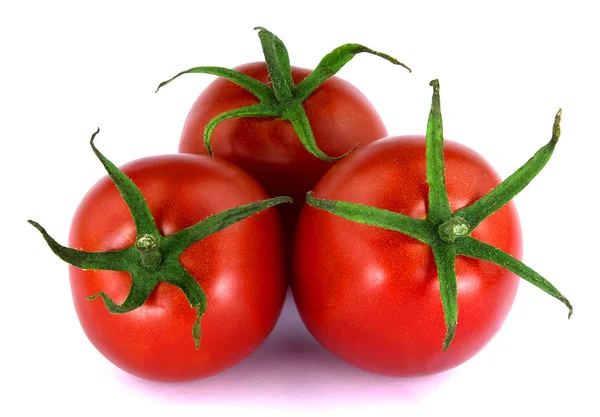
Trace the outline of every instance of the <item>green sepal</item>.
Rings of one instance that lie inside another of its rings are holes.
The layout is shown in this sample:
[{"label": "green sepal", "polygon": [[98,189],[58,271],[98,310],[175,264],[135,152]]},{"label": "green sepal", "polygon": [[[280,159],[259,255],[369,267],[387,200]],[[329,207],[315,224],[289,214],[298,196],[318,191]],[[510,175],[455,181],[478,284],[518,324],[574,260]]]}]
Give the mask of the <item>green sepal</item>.
[{"label": "green sepal", "polygon": [[455,268],[456,249],[453,245],[445,243],[439,243],[432,246],[433,253],[438,273],[440,292],[446,327],[446,336],[442,346],[445,352],[449,347],[454,337],[457,325],[458,316],[457,283]]},{"label": "green sepal", "polygon": [[455,265],[456,256],[460,255],[491,262],[521,277],[560,301],[569,309],[569,318],[573,311],[571,303],[548,281],[535,271],[504,251],[473,238],[470,234],[479,223],[506,204],[528,184],[539,173],[549,160],[560,135],[560,122],[562,110],[558,111],[554,121],[551,141],[539,150],[529,161],[489,193],[470,205],[452,214],[445,185],[443,146],[443,129],[439,93],[439,83],[434,79],[430,84],[433,88],[433,95],[426,136],[426,170],[429,193],[428,215],[427,220],[414,219],[401,214],[364,205],[340,201],[315,198],[312,192],[307,193],[307,204],[318,209],[323,210],[351,221],[399,232],[428,244],[432,249],[438,273],[442,305],[446,327],[446,336],[442,346],[444,351],[448,349],[454,337],[458,321],[457,287]]},{"label": "green sepal", "polygon": [[200,306],[195,309],[196,311],[196,318],[194,322],[194,324],[192,328],[192,336],[194,340],[196,349],[199,349],[201,337],[201,319],[202,315]]},{"label": "green sepal", "polygon": [[294,94],[295,85],[292,78],[290,61],[287,49],[281,40],[274,34],[262,27],[256,27],[261,44],[266,63],[272,83],[275,96],[279,103],[285,103],[291,100]]},{"label": "green sepal", "polygon": [[128,294],[122,304],[117,304],[103,291],[87,297],[90,301],[101,297],[109,313],[124,314],[134,310],[143,305],[161,281],[177,286],[185,294],[190,305],[196,312],[196,318],[192,328],[192,334],[196,348],[199,348],[201,334],[200,327],[200,319],[206,310],[207,302],[206,294],[198,282],[185,269],[179,259],[183,251],[196,242],[266,209],[285,202],[292,202],[290,197],[277,197],[233,208],[210,216],[194,225],[167,237],[160,235],[145,199],[133,181],[98,151],[93,142],[99,129],[91,136],[90,145],[117,187],[129,209],[136,227],[136,244],[122,250],[107,252],[88,252],[69,248],[61,245],[52,238],[41,225],[29,219],[29,221],[42,235],[53,252],[64,261],[79,268],[90,270],[111,270],[129,272],[132,278],[132,283]]},{"label": "green sepal", "polygon": [[569,310],[568,318],[570,318],[573,312],[573,308],[569,300],[565,297],[548,281],[538,273],[516,258],[500,249],[485,243],[472,237],[465,237],[457,240],[456,249],[458,254],[477,259],[486,260],[502,267],[531,283],[545,292],[563,303]]},{"label": "green sepal", "polygon": [[210,216],[196,224],[164,238],[162,246],[165,251],[171,251],[175,254],[180,254],[192,244],[245,219],[250,216],[282,203],[292,203],[292,198],[285,196],[280,196],[241,206],[226,210]]},{"label": "green sepal", "polygon": [[307,204],[311,206],[328,212],[351,221],[371,226],[381,227],[406,234],[428,245],[432,245],[435,240],[435,231],[428,222],[398,213],[369,206],[341,201],[330,200],[322,199],[315,197],[313,192],[309,191],[306,198]]},{"label": "green sepal", "polygon": [[231,69],[211,66],[203,66],[199,67],[195,67],[181,72],[169,79],[160,83],[155,92],[157,92],[164,86],[183,75],[194,73],[199,73],[215,75],[228,80],[245,89],[253,94],[261,101],[268,102],[275,101],[274,93],[272,89],[258,80],[247,75]]},{"label": "green sepal", "polygon": [[276,117],[281,115],[281,111],[278,105],[271,105],[263,102],[258,104],[242,107],[225,112],[218,115],[209,121],[205,128],[204,135],[204,144],[210,156],[213,156],[211,141],[210,139],[213,131],[219,124],[228,119],[254,117]]},{"label": "green sepal", "polygon": [[138,269],[134,272],[130,271],[132,278],[132,283],[128,295],[121,305],[117,304],[102,291],[86,298],[91,301],[99,297],[102,299],[108,311],[113,314],[124,314],[132,311],[138,308],[144,304],[160,281],[158,274],[155,274]]},{"label": "green sepal", "polygon": [[220,67],[208,66],[195,67],[179,73],[158,85],[156,91],[182,75],[193,73],[205,73],[219,76],[231,81],[250,92],[258,99],[261,103],[228,111],[216,116],[206,126],[203,139],[209,154],[212,155],[211,135],[214,129],[225,120],[243,117],[265,117],[274,118],[279,117],[290,122],[306,150],[318,159],[331,162],[339,160],[357,148],[358,143],[344,154],[337,156],[329,156],[318,147],[311,127],[302,104],[313,92],[329,78],[334,75],[355,56],[360,53],[372,54],[411,71],[407,66],[391,56],[354,43],[342,45],[325,56],[312,73],[307,76],[298,86],[294,86],[288,52],[284,44],[276,35],[262,27],[256,27],[273,88],[249,76],[230,69]]},{"label": "green sepal", "polygon": [[426,172],[429,189],[428,208],[428,219],[435,223],[440,222],[449,218],[451,214],[451,210],[445,185],[445,168],[443,148],[443,125],[442,121],[438,80],[433,80],[430,84],[433,88],[433,95],[431,108],[427,126],[426,137]]},{"label": "green sepal", "polygon": [[468,221],[473,229],[486,218],[498,210],[509,202],[531,182],[544,167],[547,163],[552,155],[560,136],[560,123],[563,109],[559,109],[555,117],[552,132],[551,140],[544,146],[540,149],[521,167],[487,194],[472,204],[456,212],[456,215],[464,218]]},{"label": "green sepal", "polygon": [[199,348],[201,336],[201,319],[205,312],[207,307],[207,296],[203,289],[194,278],[181,264],[178,260],[170,263],[167,267],[169,272],[166,276],[165,282],[169,283],[178,287],[183,291],[190,305],[196,311],[196,318],[192,327],[192,336],[197,350]]},{"label": "green sepal", "polygon": [[393,57],[387,54],[373,50],[365,46],[355,43],[349,43],[338,47],[324,57],[317,66],[296,88],[296,99],[303,102],[311,94],[328,79],[336,74],[351,60],[359,53],[367,53],[384,59],[395,65],[398,65],[412,72],[410,68]]},{"label": "green sepal", "polygon": [[121,171],[98,150],[94,144],[94,141],[100,130],[99,127],[90,139],[90,145],[93,151],[104,166],[111,179],[118,189],[129,209],[135,222],[136,230],[136,236],[139,237],[146,234],[154,235],[158,235],[158,231],[154,219],[146,202],[140,191],[135,185],[132,180]]},{"label": "green sepal", "polygon": [[339,160],[343,158],[356,149],[359,144],[355,144],[353,148],[341,155],[333,157],[326,154],[319,148],[314,137],[310,123],[303,107],[300,103],[290,108],[282,115],[282,119],[290,121],[301,142],[307,151],[319,159],[331,162]]},{"label": "green sepal", "polygon": [[53,238],[46,231],[40,224],[32,220],[27,221],[32,225],[40,232],[50,248],[60,259],[70,264],[85,270],[108,270],[123,271],[127,270],[128,258],[131,257],[131,249],[127,249],[109,252],[88,252],[74,249],[62,246]]}]

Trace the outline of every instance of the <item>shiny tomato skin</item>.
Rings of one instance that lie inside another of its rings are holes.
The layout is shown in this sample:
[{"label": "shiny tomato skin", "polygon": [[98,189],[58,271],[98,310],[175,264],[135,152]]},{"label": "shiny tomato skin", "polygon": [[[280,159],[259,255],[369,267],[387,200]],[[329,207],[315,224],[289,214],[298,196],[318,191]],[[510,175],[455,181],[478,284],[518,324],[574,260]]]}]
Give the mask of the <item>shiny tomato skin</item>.
[{"label": "shiny tomato skin", "polygon": [[[183,266],[200,284],[208,296],[207,310],[201,320],[202,338],[197,351],[191,334],[196,314],[180,289],[161,282],[143,306],[129,313],[118,315],[109,313],[100,299],[89,301],[86,297],[103,290],[119,305],[129,292],[131,280],[128,272],[84,270],[70,266],[70,279],[74,304],[82,327],[93,345],[107,358],[123,370],[142,378],[165,381],[177,381],[201,378],[229,368],[246,357],[263,342],[274,326],[282,308],[286,287],[281,249],[282,233],[278,212],[272,208],[237,223],[190,246],[180,257]],[[265,199],[269,196],[256,181],[237,167],[224,161],[204,156],[176,154],[138,159],[121,168],[140,189],[148,204],[161,234],[166,236],[190,226],[211,215],[227,209]],[[110,251],[132,246],[135,241],[135,227],[127,206],[108,177],[103,177],[86,195],[75,213],[70,232],[70,246],[88,251]]]},{"label": "shiny tomato skin", "polygon": [[[291,286],[301,317],[308,329],[321,344],[342,359],[362,369],[382,374],[400,376],[417,376],[442,372],[463,363],[477,353],[498,331],[512,306],[519,281],[517,276],[491,263],[459,256],[456,263],[458,294],[458,323],[455,338],[446,353],[441,349],[446,331],[435,264],[431,250],[427,245],[400,233],[356,223],[305,205],[300,216],[295,242],[295,275]],[[425,138],[420,136],[386,138],[371,144],[352,154],[330,170],[315,189],[315,197],[369,205],[422,219],[426,219],[428,195],[425,166]],[[447,140],[444,147],[447,191],[453,212],[468,205],[484,195],[500,182],[499,176],[483,158],[468,148]],[[472,236],[497,247],[520,259],[522,254],[521,230],[515,206],[509,203],[484,221],[472,232]]]},{"label": "shiny tomato skin", "polygon": [[[292,231],[306,194],[334,163],[321,160],[310,154],[301,143],[290,122],[275,118],[237,118],[224,121],[213,130],[211,142],[214,155],[238,165],[260,182],[271,196],[287,195],[294,199],[295,204],[280,206],[285,228]],[[387,131],[380,117],[372,105],[360,91],[347,81],[334,76],[326,81],[310,95],[303,105],[313,131],[317,145],[329,156],[340,156],[352,149],[357,143],[365,144],[386,136]],[[212,118],[226,111],[258,103],[258,99],[250,92],[225,79],[217,78],[199,96],[192,107],[185,122],[179,146],[180,153],[208,154],[203,139],[205,127]],[[243,64],[235,69],[266,84],[271,84],[265,62]],[[292,67],[292,76],[296,85],[309,75],[311,70],[296,67]]]}]

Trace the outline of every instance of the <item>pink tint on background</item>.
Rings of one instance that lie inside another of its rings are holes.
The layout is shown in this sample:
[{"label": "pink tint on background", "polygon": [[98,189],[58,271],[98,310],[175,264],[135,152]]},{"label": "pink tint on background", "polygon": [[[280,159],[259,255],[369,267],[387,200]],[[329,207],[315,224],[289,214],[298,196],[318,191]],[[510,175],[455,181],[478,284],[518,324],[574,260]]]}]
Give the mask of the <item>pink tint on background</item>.
[{"label": "pink tint on background", "polygon": [[324,408],[328,405],[360,403],[375,403],[380,405],[404,400],[413,403],[435,391],[450,375],[452,371],[427,377],[409,378],[395,378],[368,373],[343,362],[321,346],[305,328],[299,316],[291,295],[288,294],[280,319],[268,339],[250,357],[227,371],[205,379],[181,383],[161,383],[140,379],[114,368],[121,383],[145,396],[167,402],[212,405],[226,404],[247,406],[269,404],[269,408],[289,408],[295,406]]}]

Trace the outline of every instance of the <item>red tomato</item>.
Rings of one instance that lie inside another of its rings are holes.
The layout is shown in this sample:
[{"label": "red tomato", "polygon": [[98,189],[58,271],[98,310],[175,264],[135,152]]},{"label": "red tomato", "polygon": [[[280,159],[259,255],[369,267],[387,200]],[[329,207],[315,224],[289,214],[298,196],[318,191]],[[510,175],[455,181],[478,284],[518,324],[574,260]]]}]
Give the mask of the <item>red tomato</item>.
[{"label": "red tomato", "polygon": [[[442,350],[446,330],[435,263],[430,246],[397,232],[356,223],[306,205],[299,219],[295,244],[295,274],[292,284],[293,293],[301,316],[308,329],[321,344],[345,361],[366,370],[388,375],[411,376],[437,373],[459,365],[477,353],[499,329],[511,308],[520,278],[512,273],[488,262],[459,256],[456,261],[459,315],[455,338],[447,351]],[[409,136],[387,138],[371,144],[345,158],[329,171],[315,188],[315,197],[368,205],[401,213],[415,218],[426,219],[428,192],[425,167],[425,136]],[[473,151],[459,144],[447,141],[444,146],[446,183],[451,209],[455,211],[473,203],[500,183],[500,178],[485,160]],[[481,223],[471,234],[475,238],[499,248],[520,259],[522,250],[520,225],[514,205],[510,202]]]},{"label": "red tomato", "polygon": [[[301,143],[290,122],[272,118],[239,118],[223,121],[212,133],[211,142],[214,155],[234,163],[256,178],[271,196],[290,195],[296,203],[280,207],[286,229],[292,232],[307,191],[312,189],[333,163],[321,160],[310,154]],[[340,156],[352,149],[358,142],[365,144],[388,135],[384,124],[372,105],[360,91],[344,80],[334,76],[330,78],[314,91],[303,104],[319,148],[330,156]],[[186,153],[207,154],[203,139],[205,127],[211,119],[223,112],[260,102],[253,94],[231,82],[219,77],[209,85],[200,95],[189,112],[183,130],[178,151]],[[244,64],[234,69],[267,84],[271,83],[265,62]],[[311,70],[292,67],[293,82],[297,85],[310,74]]]},{"label": "red tomato", "polygon": [[[91,301],[85,298],[102,290],[118,304],[124,300],[131,287],[131,276],[126,272],[84,270],[70,266],[71,287],[76,310],[85,333],[97,349],[118,367],[140,377],[157,380],[183,380],[207,376],[228,368],[245,358],[262,343],[274,326],[281,310],[286,290],[281,249],[281,227],[276,210],[268,209],[207,237],[189,247],[180,257],[182,265],[200,284],[206,293],[208,302],[207,309],[201,320],[202,336],[199,349],[195,348],[192,331],[196,315],[180,288],[160,282],[144,305],[126,314],[110,314],[100,299]],[[214,158],[185,155],[167,155],[136,160],[124,166],[123,170],[140,189],[148,204],[161,234],[167,236],[190,226],[211,215],[227,209],[265,199],[268,195],[257,182],[237,167]],[[73,219],[69,243],[71,247],[89,251],[112,251],[132,246],[136,240],[135,226],[128,208],[109,176],[100,180],[83,199]]]}]

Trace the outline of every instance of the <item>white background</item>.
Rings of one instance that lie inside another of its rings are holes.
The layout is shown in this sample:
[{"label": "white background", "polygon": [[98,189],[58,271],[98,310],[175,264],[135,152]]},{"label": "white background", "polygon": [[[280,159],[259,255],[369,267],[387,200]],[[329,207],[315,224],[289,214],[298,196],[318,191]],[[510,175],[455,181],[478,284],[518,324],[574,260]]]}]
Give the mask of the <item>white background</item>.
[{"label": "white background", "polygon": [[[6,2],[0,7],[0,127],[2,238],[0,369],[2,383],[0,415],[27,415],[53,413],[162,415],[175,411],[201,416],[240,415],[400,415],[498,415],[571,411],[573,415],[591,415],[597,412],[599,275],[598,174],[599,143],[598,24],[592,2],[488,2],[435,4],[423,1],[299,2],[273,1],[124,2],[70,2],[56,1]],[[552,120],[559,106],[564,109],[561,140],[550,163],[516,201],[523,227],[525,261],[548,278],[571,300],[576,311],[570,321],[563,305],[525,282],[520,287],[516,302],[501,332],[480,354],[457,369],[433,377],[410,379],[385,378],[359,371],[334,358],[306,334],[291,303],[267,343],[247,360],[227,372],[205,380],[182,384],[161,384],[139,380],[120,371],[102,357],[83,336],[72,306],[66,265],[54,257],[35,230],[25,223],[29,217],[40,221],[61,243],[67,240],[70,219],[81,197],[104,172],[88,146],[88,138],[98,125],[103,130],[96,144],[118,165],[150,154],[175,153],[183,121],[195,97],[214,77],[206,75],[187,75],[155,95],[156,84],[183,69],[200,65],[233,66],[263,58],[253,26],[263,25],[285,40],[294,66],[314,67],[323,55],[343,43],[357,42],[393,55],[413,68],[413,75],[373,56],[359,55],[338,74],[365,92],[381,114],[391,134],[424,133],[431,98],[430,79],[440,78],[445,136],[476,149],[506,178],[550,138]]]}]

